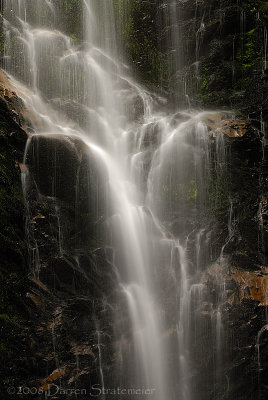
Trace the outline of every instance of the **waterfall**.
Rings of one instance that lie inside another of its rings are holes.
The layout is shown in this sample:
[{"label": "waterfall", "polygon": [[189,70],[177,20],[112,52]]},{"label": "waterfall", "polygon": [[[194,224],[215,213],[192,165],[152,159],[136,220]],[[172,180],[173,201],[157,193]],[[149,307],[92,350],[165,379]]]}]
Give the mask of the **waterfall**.
[{"label": "waterfall", "polygon": [[[80,197],[79,187],[81,163],[84,156],[96,160],[96,173],[91,173],[92,163],[88,163],[89,181],[99,188],[104,184],[106,189],[88,193],[88,203],[96,226],[100,220],[105,221],[105,248],[113,249],[109,261],[117,280],[114,288],[117,300],[113,305],[114,351],[119,355],[115,372],[122,387],[151,392],[143,398],[192,400],[196,391],[193,366],[196,357],[192,348],[200,345],[195,341],[198,328],[202,323],[197,310],[201,305],[203,290],[201,275],[205,263],[210,261],[210,232],[213,221],[208,218],[214,205],[209,196],[215,182],[220,180],[225,158],[223,135],[213,138],[207,124],[207,112],[167,112],[161,109],[162,100],[135,81],[125,64],[123,50],[117,41],[115,25],[115,11],[112,1],[86,0],[81,1],[81,41],[60,29],[64,15],[65,1],[8,0],[4,2],[5,51],[3,65],[28,109],[31,123],[26,126],[29,137],[24,156],[25,171],[21,174],[27,213],[27,227],[32,273],[39,279],[42,267],[32,222],[35,218],[31,198],[33,187],[38,191],[37,202],[52,204],[57,233],[59,258],[64,258],[69,250],[65,242],[64,218],[61,209],[58,167],[60,156],[65,151],[71,152],[76,184],[75,201],[77,207]],[[102,394],[105,399],[106,381],[101,330],[99,325],[96,332]],[[218,370],[222,351],[221,315],[218,310],[216,316],[217,366]],[[49,168],[53,168],[52,179],[43,176],[45,150],[48,157]],[[217,164],[215,181],[210,174],[211,166],[215,161],[211,148],[214,144]],[[74,269],[81,269],[77,256],[73,255],[71,262]],[[173,40],[178,29],[174,20]],[[178,68],[179,61],[177,54],[174,62]],[[173,16],[174,3],[169,10]],[[129,2],[123,2],[123,7],[127,7]]]}]

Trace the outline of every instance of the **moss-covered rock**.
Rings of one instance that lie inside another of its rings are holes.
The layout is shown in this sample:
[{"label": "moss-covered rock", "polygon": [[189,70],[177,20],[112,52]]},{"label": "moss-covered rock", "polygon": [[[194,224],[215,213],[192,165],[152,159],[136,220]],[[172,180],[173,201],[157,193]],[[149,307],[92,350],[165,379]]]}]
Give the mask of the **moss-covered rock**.
[{"label": "moss-covered rock", "polygon": [[118,36],[122,46],[126,57],[128,61],[135,69],[134,71],[141,82],[148,85],[162,87],[167,87],[168,73],[168,61],[163,50],[159,45],[158,17],[159,13],[158,5],[156,0],[151,1],[129,0],[131,1],[121,0],[116,0],[115,3],[118,31]]}]

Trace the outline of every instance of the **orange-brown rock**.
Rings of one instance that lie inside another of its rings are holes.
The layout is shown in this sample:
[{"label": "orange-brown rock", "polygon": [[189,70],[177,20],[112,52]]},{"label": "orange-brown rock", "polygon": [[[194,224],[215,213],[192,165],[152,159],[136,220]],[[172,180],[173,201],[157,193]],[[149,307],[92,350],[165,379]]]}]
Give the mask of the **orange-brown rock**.
[{"label": "orange-brown rock", "polygon": [[250,299],[259,302],[259,306],[268,306],[268,269],[262,266],[258,266],[259,269],[255,271],[246,271],[233,267],[229,268],[225,265],[214,264],[204,273],[202,281],[205,284],[209,282],[216,285],[220,285],[224,282],[228,283],[232,281],[236,284],[236,290],[232,292],[228,292],[226,301],[231,304],[241,302],[245,299]]},{"label": "orange-brown rock", "polygon": [[237,284],[239,289],[239,293],[240,301],[244,299],[251,299],[259,302],[261,306],[268,306],[268,276],[258,272],[244,271],[237,269],[231,271],[231,277]]},{"label": "orange-brown rock", "polygon": [[32,282],[33,282],[43,290],[43,291],[48,292],[50,291],[48,289],[41,281],[34,277],[32,277],[30,278]]},{"label": "orange-brown rock", "polygon": [[48,377],[40,381],[41,385],[39,389],[45,391],[49,390],[52,384],[59,379],[67,374],[68,371],[66,366],[65,366],[58,368],[51,373]]},{"label": "orange-brown rock", "polygon": [[84,375],[89,374],[89,372],[84,370],[82,371],[81,371],[77,374],[73,376],[69,379],[68,384],[70,384],[77,381],[77,378],[78,380],[80,376]]},{"label": "orange-brown rock", "polygon": [[86,345],[80,345],[72,344],[72,347],[71,352],[75,355],[89,355],[94,356],[94,355],[90,347]]},{"label": "orange-brown rock", "polygon": [[37,307],[42,307],[40,306],[44,305],[44,301],[42,297],[37,296],[31,293],[29,294],[28,295],[28,296],[33,302]]},{"label": "orange-brown rock", "polygon": [[14,97],[17,97],[16,93],[16,89],[6,74],[0,69],[0,96],[3,97],[1,96],[7,97],[11,99]]},{"label": "orange-brown rock", "polygon": [[203,122],[207,125],[209,129],[211,134],[217,135],[218,133],[222,133],[229,137],[240,137],[244,136],[247,132],[251,125],[250,121],[244,120],[236,120],[226,119],[226,116],[220,113],[208,113],[203,116]]},{"label": "orange-brown rock", "polygon": [[26,122],[30,117],[30,116],[22,100],[22,92],[20,95],[20,90],[14,85],[6,74],[0,69],[0,99],[6,103],[11,115],[13,120],[21,127],[27,132],[28,122]]}]

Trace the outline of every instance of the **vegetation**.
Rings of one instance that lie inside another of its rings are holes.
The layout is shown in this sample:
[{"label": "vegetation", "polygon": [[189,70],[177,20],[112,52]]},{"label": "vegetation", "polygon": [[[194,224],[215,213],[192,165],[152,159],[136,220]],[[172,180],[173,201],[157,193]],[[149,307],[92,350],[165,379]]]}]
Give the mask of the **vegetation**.
[{"label": "vegetation", "polygon": [[117,25],[120,29],[119,34],[123,36],[123,45],[127,59],[129,60],[130,64],[134,64],[137,74],[143,83],[148,84],[166,87],[168,76],[168,60],[165,55],[159,48],[158,35],[157,15],[158,11],[157,4],[153,1],[143,1],[131,0],[126,2],[126,0],[115,0],[115,8],[117,12]]}]

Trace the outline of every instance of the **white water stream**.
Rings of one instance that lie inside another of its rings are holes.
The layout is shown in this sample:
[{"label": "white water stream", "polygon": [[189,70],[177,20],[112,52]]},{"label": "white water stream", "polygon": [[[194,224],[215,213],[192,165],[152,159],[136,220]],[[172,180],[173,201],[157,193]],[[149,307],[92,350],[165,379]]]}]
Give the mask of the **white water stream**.
[{"label": "white water stream", "polygon": [[[31,114],[32,126],[25,152],[24,163],[27,164],[34,137],[47,137],[67,141],[71,147],[75,139],[82,141],[97,158],[108,175],[109,197],[112,212],[107,217],[110,241],[106,244],[112,246],[120,256],[113,266],[117,273],[119,287],[128,304],[128,314],[133,345],[131,364],[133,369],[130,381],[138,388],[154,388],[154,400],[172,400],[175,395],[170,376],[174,374],[179,385],[180,400],[192,400],[191,343],[192,317],[191,313],[193,302],[200,302],[202,287],[199,283],[201,263],[204,256],[204,241],[208,248],[209,234],[205,221],[203,226],[183,227],[182,216],[187,215],[193,220],[196,213],[207,206],[207,192],[209,188],[209,173],[210,154],[208,129],[204,121],[205,113],[189,112],[171,114],[155,111],[164,101],[142,87],[131,78],[128,69],[123,63],[122,50],[117,47],[115,31],[114,9],[111,1],[83,0],[83,43],[77,46],[76,39],[61,32],[59,28],[56,2],[45,0],[7,0],[4,7],[5,49],[4,68],[12,77],[13,82]],[[176,311],[172,323],[166,313],[164,299],[168,295]],[[177,342],[171,350],[169,340],[163,340],[170,325],[176,331]],[[220,136],[217,140],[217,152],[219,169],[224,162],[223,143]],[[221,353],[221,314],[217,312],[217,347]],[[177,370],[172,372],[166,355],[176,352]],[[27,198],[29,171],[25,170],[21,176],[26,200]],[[63,254],[64,246],[61,240],[61,229],[59,221],[59,252]],[[67,102],[72,109],[71,115],[64,114],[64,106]],[[33,273],[38,276],[40,266],[36,257]],[[172,283],[169,290],[166,284],[163,276],[170,276]],[[103,370],[100,364],[102,387],[106,381]],[[99,358],[101,363],[100,331],[98,331]],[[179,229],[171,228],[171,221],[175,219]],[[196,254],[191,262],[189,254],[192,250]],[[79,116],[75,115],[75,109],[79,109]],[[74,123],[73,114],[77,117]]]}]

